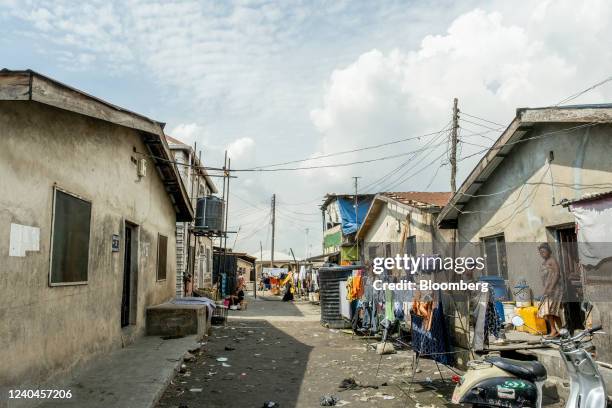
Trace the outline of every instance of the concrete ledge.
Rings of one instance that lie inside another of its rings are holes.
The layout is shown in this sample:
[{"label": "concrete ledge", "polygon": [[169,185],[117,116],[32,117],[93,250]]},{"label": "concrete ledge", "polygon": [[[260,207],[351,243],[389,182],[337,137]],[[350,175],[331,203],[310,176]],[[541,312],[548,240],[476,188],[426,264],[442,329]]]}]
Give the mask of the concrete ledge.
[{"label": "concrete ledge", "polygon": [[37,406],[41,408],[106,408],[110,407],[119,408],[151,408],[155,406],[182,362],[185,352],[191,349],[198,348],[197,336],[190,336],[182,338],[169,340],[163,340],[158,337],[143,337],[128,347],[111,353],[74,374],[71,380],[64,385],[53,387],[57,389],[71,390],[73,398],[61,400],[47,400]]},{"label": "concrete ledge", "polygon": [[147,308],[146,315],[146,335],[169,336],[175,337],[189,335],[202,335],[206,333],[207,329],[207,306],[200,304],[183,304],[166,303],[154,306]]}]

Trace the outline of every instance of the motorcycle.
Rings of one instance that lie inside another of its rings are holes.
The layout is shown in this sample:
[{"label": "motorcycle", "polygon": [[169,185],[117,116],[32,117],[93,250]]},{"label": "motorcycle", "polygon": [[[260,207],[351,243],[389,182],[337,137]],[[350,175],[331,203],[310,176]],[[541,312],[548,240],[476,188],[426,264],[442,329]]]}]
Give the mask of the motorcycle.
[{"label": "motorcycle", "polygon": [[[471,404],[475,407],[502,407],[506,408],[523,407],[541,408],[543,385],[547,377],[547,372],[543,365],[536,361],[523,361],[493,356],[468,362],[468,370],[463,377],[459,377],[451,401],[455,404]],[[554,339],[541,339],[542,343],[556,345],[564,363],[570,380],[570,391],[565,408],[606,408],[607,396],[605,384],[596,363],[586,349],[590,346],[590,336],[601,329],[601,325],[581,332],[571,338],[567,330],[562,330],[560,338]],[[524,325],[523,319],[518,315],[512,319],[513,326],[520,327]]]}]

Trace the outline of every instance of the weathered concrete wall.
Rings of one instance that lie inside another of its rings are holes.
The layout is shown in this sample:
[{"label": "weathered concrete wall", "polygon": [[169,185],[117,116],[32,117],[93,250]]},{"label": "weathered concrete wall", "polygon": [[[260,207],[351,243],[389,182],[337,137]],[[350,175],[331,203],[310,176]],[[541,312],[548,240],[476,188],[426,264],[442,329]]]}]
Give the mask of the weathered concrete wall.
[{"label": "weathered concrete wall", "polygon": [[[0,345],[0,384],[37,384],[50,377],[61,374],[96,355],[121,346],[132,338],[144,333],[145,307],[169,300],[175,293],[175,211],[153,164],[149,159],[146,177],[138,179],[136,165],[132,160],[144,157],[134,152],[147,152],[138,134],[132,130],[32,102],[0,102]],[[88,281],[86,285],[49,287],[49,272],[53,187],[55,183],[62,188],[92,201],[92,214],[89,257]],[[138,242],[137,311],[134,325],[122,330],[120,326],[120,311],[122,294],[124,221],[138,225]],[[28,252],[25,257],[9,257],[9,229],[11,222],[40,227],[40,251]],[[167,279],[156,281],[158,233],[168,237]],[[114,233],[121,235],[121,251],[111,252],[111,238]]]},{"label": "weathered concrete wall", "polygon": [[[525,136],[528,138],[541,136],[516,145],[511,152],[475,194],[491,196],[472,198],[462,210],[464,214],[460,215],[458,221],[458,242],[478,242],[481,238],[503,233],[507,244],[508,286],[514,286],[519,279],[525,279],[535,292],[542,292],[542,278],[539,272],[541,261],[535,243],[547,242],[554,243],[553,227],[574,224],[574,218],[567,208],[553,204],[553,195],[557,204],[564,198],[570,199],[577,198],[588,192],[601,192],[597,185],[612,183],[612,161],[609,156],[612,149],[612,127],[608,125],[578,129],[568,132],[558,132],[568,126],[549,125],[538,128]],[[546,161],[551,150],[555,156],[549,170]],[[555,187],[551,187],[551,173]],[[468,244],[463,249],[470,249]],[[551,132],[557,132],[547,136]]]},{"label": "weathered concrete wall", "polygon": [[[391,203],[386,203],[376,218],[374,223],[365,235],[364,242],[369,243],[395,243],[402,244],[402,237],[406,238],[411,236],[415,236],[417,244],[417,255],[424,254],[431,254],[439,250],[440,245],[446,246],[452,235],[451,231],[435,229],[435,220],[436,214],[413,207],[409,209],[404,206]],[[384,255],[380,252],[379,256]]]}]

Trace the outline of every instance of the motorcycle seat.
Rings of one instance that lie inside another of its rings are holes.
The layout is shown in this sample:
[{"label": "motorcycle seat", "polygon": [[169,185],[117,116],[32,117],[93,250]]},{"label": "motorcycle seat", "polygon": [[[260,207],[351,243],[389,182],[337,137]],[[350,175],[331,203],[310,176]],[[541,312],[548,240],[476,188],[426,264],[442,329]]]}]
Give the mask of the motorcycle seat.
[{"label": "motorcycle seat", "polygon": [[544,381],[547,377],[546,370],[542,364],[536,361],[524,361],[505,358],[497,356],[490,356],[484,359],[486,361],[501,369],[518,377],[519,378],[531,381]]}]

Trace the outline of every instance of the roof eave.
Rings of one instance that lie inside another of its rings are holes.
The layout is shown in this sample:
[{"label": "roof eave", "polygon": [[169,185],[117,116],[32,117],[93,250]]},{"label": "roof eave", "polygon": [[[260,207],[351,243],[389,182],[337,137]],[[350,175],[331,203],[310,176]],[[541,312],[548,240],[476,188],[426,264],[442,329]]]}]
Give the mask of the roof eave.
[{"label": "roof eave", "polygon": [[15,101],[23,100],[36,102],[64,110],[101,120],[138,131],[149,151],[176,211],[176,218],[179,222],[192,220],[194,215],[193,209],[181,179],[175,166],[171,164],[173,160],[166,141],[163,129],[166,124],[148,118],[144,116],[122,108],[31,70],[24,70],[14,71],[3,69],[0,73],[0,100]]}]

